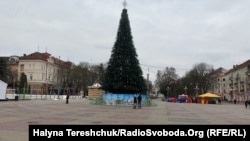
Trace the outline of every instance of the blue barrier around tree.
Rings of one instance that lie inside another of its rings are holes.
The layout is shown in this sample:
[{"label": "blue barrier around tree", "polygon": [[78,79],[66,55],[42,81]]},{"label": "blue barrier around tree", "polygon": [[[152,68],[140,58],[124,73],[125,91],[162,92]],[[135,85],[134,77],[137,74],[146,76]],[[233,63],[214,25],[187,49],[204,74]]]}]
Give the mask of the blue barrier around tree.
[{"label": "blue barrier around tree", "polygon": [[[129,106],[133,105],[134,100],[134,96],[138,97],[140,95],[138,94],[118,94],[108,93],[104,93],[102,96],[103,100],[105,101],[106,105],[118,105]],[[142,103],[145,103],[147,100],[147,95],[145,94],[141,94],[142,98]]]}]

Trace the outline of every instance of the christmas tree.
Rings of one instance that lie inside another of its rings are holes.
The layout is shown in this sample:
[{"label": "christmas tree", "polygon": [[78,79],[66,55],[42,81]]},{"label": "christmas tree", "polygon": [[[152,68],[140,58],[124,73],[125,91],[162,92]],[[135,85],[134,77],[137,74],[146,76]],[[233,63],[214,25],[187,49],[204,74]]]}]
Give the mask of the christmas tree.
[{"label": "christmas tree", "polygon": [[107,68],[105,74],[105,79],[103,84],[102,85],[102,89],[106,91],[106,92],[118,94],[132,94],[139,93],[146,94],[147,89],[146,82],[143,77],[143,73],[141,67],[140,69],[139,61],[137,58],[138,56],[135,49],[131,32],[130,24],[128,16],[127,10],[124,6],[124,8],[122,12],[118,30],[116,40],[112,49],[111,56],[109,60]]}]

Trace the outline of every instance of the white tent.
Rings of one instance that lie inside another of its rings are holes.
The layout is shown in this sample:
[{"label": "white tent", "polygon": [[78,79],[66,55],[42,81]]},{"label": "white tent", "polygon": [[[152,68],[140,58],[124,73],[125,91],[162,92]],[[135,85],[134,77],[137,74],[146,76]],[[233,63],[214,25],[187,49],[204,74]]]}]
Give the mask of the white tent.
[{"label": "white tent", "polygon": [[1,80],[0,81],[0,99],[6,99],[6,95],[7,83],[6,83]]}]

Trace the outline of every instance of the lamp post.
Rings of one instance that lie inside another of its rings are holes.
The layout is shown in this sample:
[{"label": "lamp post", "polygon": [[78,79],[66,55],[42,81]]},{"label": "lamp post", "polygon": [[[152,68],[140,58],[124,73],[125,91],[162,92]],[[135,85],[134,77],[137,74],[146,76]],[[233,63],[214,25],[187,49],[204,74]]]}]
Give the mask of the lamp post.
[{"label": "lamp post", "polygon": [[185,94],[187,94],[187,89],[188,89],[186,85],[184,88]]},{"label": "lamp post", "polygon": [[196,86],[195,88],[196,96],[198,96],[198,91],[199,89],[197,85]]}]

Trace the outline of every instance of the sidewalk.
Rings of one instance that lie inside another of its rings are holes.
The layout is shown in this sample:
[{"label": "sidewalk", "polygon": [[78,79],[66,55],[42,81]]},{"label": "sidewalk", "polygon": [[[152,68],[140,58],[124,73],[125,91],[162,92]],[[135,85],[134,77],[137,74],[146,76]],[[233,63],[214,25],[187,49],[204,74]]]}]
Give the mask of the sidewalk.
[{"label": "sidewalk", "polygon": [[244,104],[224,104],[220,105],[210,104],[175,103],[164,102],[160,99],[153,99],[153,102],[157,105],[152,107],[142,107],[142,109],[133,109],[132,107],[92,105],[88,99],[70,99],[69,104],[65,104],[66,100],[37,100],[15,101],[1,101],[0,104],[1,109],[0,116],[0,141],[28,141],[28,125],[33,124],[73,124],[82,125],[86,124],[111,125],[123,124],[130,125],[138,124],[143,125],[163,125],[176,124],[180,125],[187,124],[227,124],[250,124],[250,109],[245,109]]}]

